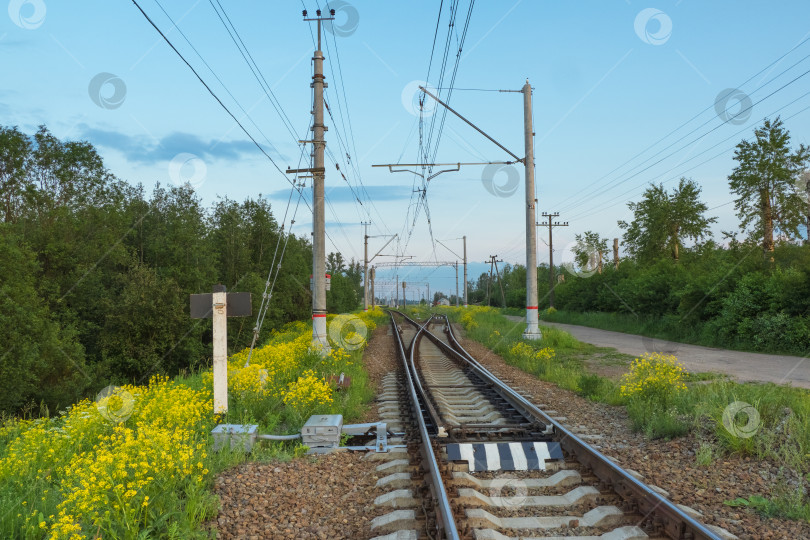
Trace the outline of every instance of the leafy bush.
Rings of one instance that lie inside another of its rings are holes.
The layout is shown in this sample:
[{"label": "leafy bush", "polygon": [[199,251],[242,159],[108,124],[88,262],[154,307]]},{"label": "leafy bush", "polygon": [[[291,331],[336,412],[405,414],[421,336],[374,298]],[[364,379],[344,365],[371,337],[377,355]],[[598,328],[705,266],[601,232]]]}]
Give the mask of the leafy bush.
[{"label": "leafy bush", "polygon": [[632,400],[637,399],[645,401],[653,401],[665,406],[669,403],[672,397],[679,392],[686,391],[684,380],[686,376],[686,372],[675,356],[658,353],[646,353],[633,361],[628,372],[622,378],[621,393]]}]

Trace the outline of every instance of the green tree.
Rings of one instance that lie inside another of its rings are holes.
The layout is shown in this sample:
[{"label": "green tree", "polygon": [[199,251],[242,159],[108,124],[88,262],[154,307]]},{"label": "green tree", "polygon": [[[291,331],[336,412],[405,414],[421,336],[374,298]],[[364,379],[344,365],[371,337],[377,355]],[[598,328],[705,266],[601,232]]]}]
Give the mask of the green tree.
[{"label": "green tree", "polygon": [[342,254],[338,252],[331,252],[327,255],[326,262],[326,267],[327,273],[334,274],[339,274],[345,270],[345,261]]},{"label": "green tree", "polygon": [[669,252],[676,263],[680,258],[680,251],[684,239],[690,239],[696,242],[709,236],[709,225],[717,221],[716,217],[706,218],[707,205],[699,200],[701,189],[693,180],[682,178],[671,195],[661,184],[652,184],[644,193],[639,203],[629,202],[628,206],[634,213],[633,222],[618,221],[619,226],[626,230],[623,241],[631,255],[642,261],[649,261],[662,257]]},{"label": "green tree", "polygon": [[75,401],[92,382],[92,375],[84,360],[84,351],[77,339],[73,328],[62,326],[36,291],[35,284],[40,271],[33,252],[20,242],[6,224],[0,226],[0,286],[0,411],[14,413],[30,402],[44,402],[52,411]]},{"label": "green tree", "polygon": [[738,164],[728,178],[731,191],[736,194],[735,207],[743,230],[748,229],[753,238],[761,239],[763,252],[773,261],[774,233],[788,239],[799,237],[798,229],[805,219],[805,206],[797,186],[800,176],[810,161],[810,153],[804,144],[794,151],[790,146],[790,135],[779,117],[774,120],[766,119],[762,127],[755,129],[755,141],[744,140],[737,145],[734,157]]},{"label": "green tree", "polygon": [[4,221],[8,223],[15,222],[25,202],[24,197],[29,183],[27,173],[31,157],[31,143],[27,135],[19,131],[16,127],[8,128],[0,126],[0,193],[2,193],[3,215]]},{"label": "green tree", "polygon": [[574,253],[577,264],[582,268],[586,268],[590,270],[596,269],[600,275],[603,269],[603,260],[605,257],[608,249],[607,244],[607,239],[602,239],[598,233],[590,231],[586,231],[581,235],[575,235],[576,243],[572,250]]},{"label": "green tree", "polygon": [[804,203],[805,231],[804,245],[810,245],[810,170],[806,170],[802,174],[797,184],[796,188]]}]

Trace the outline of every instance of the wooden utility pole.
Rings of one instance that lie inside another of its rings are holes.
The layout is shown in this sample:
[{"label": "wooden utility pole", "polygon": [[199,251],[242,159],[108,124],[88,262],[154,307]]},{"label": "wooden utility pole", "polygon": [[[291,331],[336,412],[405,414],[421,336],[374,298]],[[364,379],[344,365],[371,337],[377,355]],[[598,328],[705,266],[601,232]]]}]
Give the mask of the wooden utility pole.
[{"label": "wooden utility pole", "polygon": [[492,280],[492,273],[494,268],[498,282],[502,298],[502,303],[504,307],[506,307],[505,296],[500,277],[499,271],[497,265],[498,262],[503,262],[503,260],[497,259],[497,255],[490,255],[490,261],[491,265],[489,275],[487,286],[487,305],[490,306],[489,296],[490,298],[490,284]]},{"label": "wooden utility pole", "polygon": [[557,221],[553,221],[551,219],[559,216],[559,212],[551,213],[542,212],[541,216],[547,218],[547,222],[541,223],[537,223],[537,226],[547,226],[549,230],[549,285],[550,289],[549,294],[549,307],[554,308],[555,300],[554,290],[556,285],[555,274],[553,259],[553,236],[552,231],[554,227],[564,226],[568,226],[568,222],[561,223]]},{"label": "wooden utility pole", "polygon": [[505,296],[499,272],[497,265],[498,262],[503,262],[503,260],[498,260],[496,254],[493,259],[496,274],[499,286],[502,297],[502,303],[503,307],[506,307]]},{"label": "wooden utility pole", "polygon": [[613,243],[613,253],[614,265],[614,269],[618,270],[619,266],[619,240],[618,238],[614,238]]},{"label": "wooden utility pole", "polygon": [[492,262],[492,256],[490,256],[490,262],[491,264],[487,282],[487,292],[486,290],[487,306],[491,305],[490,304],[490,289],[492,278],[493,265]]}]

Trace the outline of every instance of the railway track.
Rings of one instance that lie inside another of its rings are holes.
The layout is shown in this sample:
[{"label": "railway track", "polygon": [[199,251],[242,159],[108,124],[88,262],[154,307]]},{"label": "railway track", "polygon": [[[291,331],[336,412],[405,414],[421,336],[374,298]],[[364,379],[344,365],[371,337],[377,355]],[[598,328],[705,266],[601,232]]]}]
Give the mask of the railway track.
[{"label": "railway track", "polygon": [[400,487],[382,500],[396,509],[378,523],[380,531],[390,533],[386,538],[470,538],[492,540],[546,538],[602,538],[606,540],[657,539],[697,540],[730,538],[724,531],[711,528],[690,517],[689,510],[675,505],[601,453],[492,374],[462,348],[446,318],[435,316],[421,323],[392,310],[391,325],[402,366],[401,373],[388,379],[381,411],[386,411],[387,421],[403,431],[408,451],[377,468],[382,473],[398,470],[379,482],[403,481]]}]

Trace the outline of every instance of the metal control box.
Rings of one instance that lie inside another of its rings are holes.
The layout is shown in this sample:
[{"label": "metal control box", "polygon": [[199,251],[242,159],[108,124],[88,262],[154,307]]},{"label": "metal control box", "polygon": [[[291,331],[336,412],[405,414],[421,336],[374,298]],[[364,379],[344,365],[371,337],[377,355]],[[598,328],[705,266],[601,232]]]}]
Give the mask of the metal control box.
[{"label": "metal control box", "polygon": [[257,437],[257,433],[258,425],[221,424],[215,427],[212,431],[214,442],[213,450],[218,451],[228,444],[232,450],[240,449],[246,452],[251,452]]},{"label": "metal control box", "polygon": [[338,414],[336,415],[315,415],[310,417],[303,427],[301,435],[303,444],[311,448],[335,448],[339,447],[343,424],[343,416]]}]

